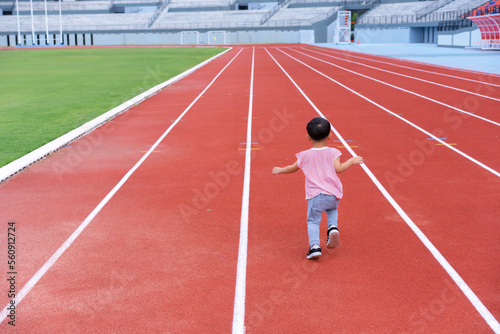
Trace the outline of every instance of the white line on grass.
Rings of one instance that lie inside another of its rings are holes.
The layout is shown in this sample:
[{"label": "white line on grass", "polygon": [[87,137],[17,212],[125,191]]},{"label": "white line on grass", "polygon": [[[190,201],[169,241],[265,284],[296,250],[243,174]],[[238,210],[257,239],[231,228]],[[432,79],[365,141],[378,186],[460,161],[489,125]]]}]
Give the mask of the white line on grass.
[{"label": "white line on grass", "polygon": [[[415,68],[394,63],[382,61],[365,57],[358,56],[348,53],[350,57],[362,59],[370,61],[375,62],[381,63],[417,71],[444,76],[467,81],[493,86],[500,87],[500,85],[487,82],[483,81],[466,78],[463,77],[436,72]],[[342,55],[346,55],[346,53],[338,52],[332,49],[321,48],[321,50],[330,51],[336,54]],[[492,74],[484,73],[475,73],[487,76]],[[416,63],[421,65],[423,63]],[[320,49],[319,47],[315,49]],[[411,60],[410,62],[414,63]],[[447,69],[454,70],[449,68]],[[495,76],[497,75],[492,75]]]},{"label": "white line on grass", "polygon": [[345,68],[341,66],[326,61],[296,50],[293,51],[304,55],[311,58],[325,63],[356,75],[361,76],[388,86],[405,92],[422,98],[427,100],[457,111],[482,120],[488,122],[497,126],[500,126],[500,123],[491,120],[474,114],[453,106],[447,104],[428,97],[414,92],[388,83],[374,78]]},{"label": "white line on grass", "polygon": [[332,58],[347,62],[352,63],[366,67],[392,74],[412,79],[439,86],[450,89],[474,95],[480,97],[497,101],[500,101],[500,99],[491,96],[479,94],[480,93],[473,92],[455,87],[442,84],[432,81],[427,80],[404,74],[380,68],[363,63],[358,62],[351,60],[340,58],[329,54],[316,51],[303,48],[302,49]]},{"label": "white line on grass", "polygon": [[[215,81],[242,51],[240,50],[225,66],[206,87],[193,101],[175,121],[152,146],[142,157],[126,174],[105,197],[82,223],[49,259],[21,289],[14,299],[17,306],[35,285],[59,258],[70,246],[101,210],[118,191],[132,175],[149,156],[174,127],[209,88]],[[9,313],[7,308],[10,304],[10,301],[5,308],[0,313],[0,323],[4,321]]]},{"label": "white line on grass", "polygon": [[339,82],[316,69],[292,56],[278,48],[278,50],[286,55],[291,58],[307,67],[328,79],[342,87],[357,95],[367,101],[381,109],[394,116],[430,137],[435,139],[438,142],[450,149],[461,155],[467,159],[481,167],[490,172],[500,178],[500,173],[492,168],[489,167],[484,164],[452,146],[442,140],[431,133],[402,117],[393,112],[368,98],[363,95]]},{"label": "white line on grass", "polygon": [[[500,333],[500,324],[489,311],[450,264],[412,220],[399,205],[364,163],[360,165],[372,181],[407,224],[445,270],[470,301],[483,318],[496,333]],[[310,99],[273,56],[272,56],[266,48],[267,52],[285,74],[313,108],[321,117],[326,118]],[[332,124],[332,130],[353,157],[357,156],[353,149],[349,145],[335,128]]]},{"label": "white line on grass", "polygon": [[230,48],[172,78],[146,91],[127,101],[103,114],[75,129],[31,152],[20,158],[0,168],[0,183],[32,164],[80,137],[92,131],[109,120],[155,94],[164,88],[178,81],[217,58],[221,56],[233,48]]},{"label": "white line on grass", "polygon": [[245,334],[244,320],[245,316],[246,279],[247,259],[248,233],[249,205],[250,189],[251,148],[252,136],[253,91],[254,81],[254,72],[255,46],[252,55],[252,62],[250,86],[250,91],[247,127],[244,180],[242,202],[242,206],[240,224],[240,234],[238,256],[237,271],[234,306],[232,332],[234,334]]}]

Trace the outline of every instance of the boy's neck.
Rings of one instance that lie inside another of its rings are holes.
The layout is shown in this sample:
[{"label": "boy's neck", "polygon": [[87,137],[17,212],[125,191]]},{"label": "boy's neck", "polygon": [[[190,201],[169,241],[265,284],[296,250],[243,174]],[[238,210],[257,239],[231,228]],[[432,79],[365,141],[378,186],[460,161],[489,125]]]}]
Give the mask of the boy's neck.
[{"label": "boy's neck", "polygon": [[311,139],[313,148],[323,148],[327,146],[328,138],[325,138],[325,139],[317,141],[316,140],[312,140]]}]

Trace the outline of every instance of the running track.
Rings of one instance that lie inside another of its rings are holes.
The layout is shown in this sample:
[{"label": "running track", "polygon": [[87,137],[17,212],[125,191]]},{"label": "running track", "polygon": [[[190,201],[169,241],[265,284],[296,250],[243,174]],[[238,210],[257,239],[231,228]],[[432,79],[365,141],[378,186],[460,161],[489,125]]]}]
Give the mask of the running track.
[{"label": "running track", "polygon": [[[379,333],[500,333],[499,207],[500,195],[500,76],[308,46],[239,46],[51,156],[0,184],[0,243],[4,249],[0,303],[8,305],[7,222],[16,222],[16,293],[24,298],[17,301],[15,329],[3,310],[1,333],[244,333]],[[272,167],[294,163],[294,154],[310,147],[305,137],[305,123],[320,114],[327,118],[335,129],[333,146],[340,147],[344,160],[354,154],[364,156],[365,166],[355,166],[340,176],[346,191],[339,210],[340,248],[324,251],[319,261],[307,261],[306,205],[302,173],[272,176]]]}]

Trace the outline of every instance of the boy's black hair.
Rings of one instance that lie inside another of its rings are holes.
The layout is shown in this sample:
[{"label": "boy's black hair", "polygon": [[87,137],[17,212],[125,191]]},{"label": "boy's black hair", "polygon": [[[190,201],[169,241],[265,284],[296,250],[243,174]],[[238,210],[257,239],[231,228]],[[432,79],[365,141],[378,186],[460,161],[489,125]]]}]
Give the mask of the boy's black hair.
[{"label": "boy's black hair", "polygon": [[313,119],[307,124],[307,132],[311,139],[318,141],[323,139],[327,137],[330,133],[331,127],[329,122],[325,119],[320,117],[317,117]]}]

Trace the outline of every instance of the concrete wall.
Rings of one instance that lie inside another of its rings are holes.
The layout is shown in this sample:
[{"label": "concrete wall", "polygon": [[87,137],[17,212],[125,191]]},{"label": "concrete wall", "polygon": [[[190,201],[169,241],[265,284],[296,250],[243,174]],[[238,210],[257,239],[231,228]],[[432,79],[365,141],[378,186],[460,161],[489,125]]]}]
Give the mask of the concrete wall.
[{"label": "concrete wall", "polygon": [[[204,45],[211,44],[242,44],[265,43],[315,43],[315,30],[287,30],[283,31],[275,30],[242,31],[228,31],[226,34],[226,41],[224,41],[224,34],[221,32],[210,33],[210,37],[208,32],[198,32],[198,39],[194,33],[188,33],[183,35],[184,44],[196,44],[197,38],[199,43]],[[106,34],[102,33],[86,34],[63,34],[63,44],[69,45],[164,45],[181,44],[181,32],[160,32],[154,33],[124,33]],[[8,41],[6,35],[0,35],[0,46],[8,46]],[[26,38],[26,45],[31,45],[31,34],[22,35],[22,44]],[[10,46],[14,46],[15,33],[10,36]],[[45,46],[45,37],[40,34],[40,43]],[[51,35],[49,43],[53,45],[53,35]],[[59,45],[59,33],[56,39]]]},{"label": "concrete wall", "polygon": [[354,30],[355,36],[355,42],[370,44],[373,43],[388,43],[392,44],[409,43],[411,42],[410,36],[410,27],[398,27],[396,28],[357,28]]},{"label": "concrete wall", "polygon": [[472,47],[476,46],[481,40],[480,32],[479,29],[474,27],[475,28],[466,28],[458,31],[450,32],[448,31],[438,32],[438,36],[437,41],[438,46],[461,47]]}]

